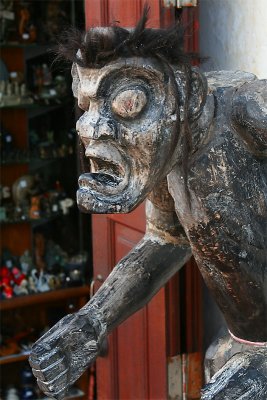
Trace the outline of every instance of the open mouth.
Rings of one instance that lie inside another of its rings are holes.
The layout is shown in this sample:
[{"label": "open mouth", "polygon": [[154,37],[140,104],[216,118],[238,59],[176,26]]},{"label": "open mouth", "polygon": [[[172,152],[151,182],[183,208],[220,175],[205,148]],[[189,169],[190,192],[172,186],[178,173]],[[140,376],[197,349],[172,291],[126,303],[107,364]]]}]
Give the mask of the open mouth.
[{"label": "open mouth", "polygon": [[115,194],[123,190],[127,183],[128,171],[124,158],[118,150],[113,146],[108,146],[104,143],[99,145],[90,147],[86,152],[86,156],[89,160],[90,164],[90,173],[85,173],[80,176],[78,181],[80,189],[93,191],[101,194]]},{"label": "open mouth", "polygon": [[121,183],[123,179],[124,173],[122,166],[116,164],[109,161],[106,161],[102,159],[98,158],[91,157],[90,159],[91,173],[92,177],[100,184],[105,185],[116,187],[119,183]]}]

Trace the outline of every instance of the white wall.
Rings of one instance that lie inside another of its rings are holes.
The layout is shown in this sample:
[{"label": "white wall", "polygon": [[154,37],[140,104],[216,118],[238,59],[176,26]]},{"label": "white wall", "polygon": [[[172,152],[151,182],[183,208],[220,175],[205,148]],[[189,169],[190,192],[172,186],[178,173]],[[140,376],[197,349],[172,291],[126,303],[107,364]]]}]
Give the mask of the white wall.
[{"label": "white wall", "polygon": [[206,70],[218,69],[235,70],[242,70],[254,73],[260,78],[267,78],[267,0],[199,0],[200,10],[200,51],[202,55],[209,56],[210,60],[204,64],[203,69]]}]

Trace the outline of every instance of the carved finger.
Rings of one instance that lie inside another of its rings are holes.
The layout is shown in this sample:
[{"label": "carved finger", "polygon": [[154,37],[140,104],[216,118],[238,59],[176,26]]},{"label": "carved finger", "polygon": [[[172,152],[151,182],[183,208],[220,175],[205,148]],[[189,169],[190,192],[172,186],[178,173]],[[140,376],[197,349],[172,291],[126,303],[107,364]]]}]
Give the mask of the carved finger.
[{"label": "carved finger", "polygon": [[61,374],[57,375],[54,379],[48,382],[41,379],[37,378],[37,383],[41,390],[50,396],[53,395],[53,397],[57,397],[58,394],[63,393],[63,391],[65,394],[68,388],[68,371],[66,370],[61,373]]},{"label": "carved finger", "polygon": [[58,347],[51,349],[50,346],[44,346],[40,345],[36,346],[36,344],[32,349],[32,350],[31,354],[29,358],[29,362],[32,367],[33,368],[37,370],[44,370],[51,365],[52,365],[57,362],[59,358],[64,358],[64,356]]},{"label": "carved finger", "polygon": [[53,363],[48,367],[42,370],[32,367],[33,375],[43,381],[49,381],[53,380],[55,376],[57,376],[63,372],[69,370],[66,366],[65,357],[63,357],[58,359],[55,363]]}]

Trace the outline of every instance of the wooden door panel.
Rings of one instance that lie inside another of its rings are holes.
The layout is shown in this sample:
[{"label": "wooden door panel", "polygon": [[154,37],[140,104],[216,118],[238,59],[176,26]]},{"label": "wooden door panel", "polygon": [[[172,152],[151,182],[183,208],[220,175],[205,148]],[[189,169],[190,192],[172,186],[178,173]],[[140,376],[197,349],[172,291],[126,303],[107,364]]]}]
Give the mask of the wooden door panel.
[{"label": "wooden door panel", "polygon": [[[146,307],[136,313],[122,324],[110,335],[108,355],[97,362],[98,389],[98,399],[118,399],[122,400],[153,399],[162,399],[166,397],[166,374],[165,311],[165,305],[164,290],[162,289]],[[94,264],[95,274],[101,274],[106,278],[113,266],[127,254],[141,239],[144,233],[144,207],[143,205],[127,216],[118,215],[102,216],[93,216],[94,241],[98,244],[94,253]],[[101,243],[110,245],[101,247],[102,252],[99,248],[99,241],[101,237]],[[129,227],[130,223],[135,226]]]},{"label": "wooden door panel", "polygon": [[128,254],[133,247],[141,240],[143,236],[143,232],[136,231],[135,229],[129,227],[114,221],[114,225],[115,245],[115,263],[118,263],[124,256]]},{"label": "wooden door panel", "polygon": [[129,214],[110,214],[106,217],[111,221],[115,221],[129,227],[133,228],[138,231],[144,233],[145,231],[146,222],[145,215],[145,203],[142,203],[142,204]]},{"label": "wooden door panel", "polygon": [[[147,314],[146,308],[136,313],[128,320],[121,325],[118,329],[118,370],[119,392],[119,399],[148,399],[148,390],[147,385],[148,379],[147,374],[148,370],[147,361],[148,354],[147,337]],[[127,385],[123,384],[127,381]]]},{"label": "wooden door panel", "polygon": [[150,7],[150,11],[149,26],[155,28],[160,26],[161,15],[160,8],[160,0],[86,0],[85,8],[86,22],[86,26],[106,26],[118,21],[125,27],[134,27],[141,14],[145,3],[147,3]]},{"label": "wooden door panel", "polygon": [[[164,293],[162,292],[156,296],[146,307],[136,313],[126,321],[117,329],[118,347],[118,373],[119,389],[119,399],[161,399],[166,396],[164,383],[165,379],[165,363],[163,361],[166,357],[164,336],[165,332],[165,318]],[[115,235],[115,261],[117,262],[128,253],[135,244],[142,238],[143,234],[134,229],[117,222],[114,227]],[[143,212],[141,207],[135,214]],[[157,329],[159,324],[161,324],[161,329]],[[135,219],[136,224],[137,226],[137,219]],[[119,218],[120,222],[123,219]]]},{"label": "wooden door panel", "polygon": [[164,289],[162,289],[151,301],[148,305],[136,313],[126,321],[117,329],[118,347],[118,399],[123,400],[135,400],[140,399],[145,400],[166,399],[166,354],[165,331],[165,307],[161,305],[165,305],[164,294]]}]

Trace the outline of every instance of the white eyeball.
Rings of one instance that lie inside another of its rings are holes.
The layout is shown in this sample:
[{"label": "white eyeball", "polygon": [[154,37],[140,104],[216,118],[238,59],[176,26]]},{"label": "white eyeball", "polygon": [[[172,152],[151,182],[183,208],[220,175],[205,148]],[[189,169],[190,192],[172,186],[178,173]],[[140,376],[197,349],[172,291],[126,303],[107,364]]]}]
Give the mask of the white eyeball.
[{"label": "white eyeball", "polygon": [[147,102],[147,98],[145,93],[139,89],[132,89],[126,90],[121,92],[116,96],[112,102],[112,111],[116,114],[123,118],[129,118],[131,119],[136,117],[144,108]]}]

